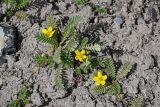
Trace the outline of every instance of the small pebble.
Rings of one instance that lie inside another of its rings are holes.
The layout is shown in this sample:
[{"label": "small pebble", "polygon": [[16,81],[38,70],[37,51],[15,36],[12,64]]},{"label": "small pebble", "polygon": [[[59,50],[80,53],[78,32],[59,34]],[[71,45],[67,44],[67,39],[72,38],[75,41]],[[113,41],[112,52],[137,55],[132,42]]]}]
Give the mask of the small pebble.
[{"label": "small pebble", "polygon": [[123,20],[121,16],[116,16],[118,17],[115,17],[114,21],[115,25],[120,26],[123,22]]},{"label": "small pebble", "polygon": [[148,15],[150,20],[155,21],[156,21],[157,17],[157,13],[155,9],[156,8],[150,7],[148,7],[147,11],[148,9],[147,14]]}]

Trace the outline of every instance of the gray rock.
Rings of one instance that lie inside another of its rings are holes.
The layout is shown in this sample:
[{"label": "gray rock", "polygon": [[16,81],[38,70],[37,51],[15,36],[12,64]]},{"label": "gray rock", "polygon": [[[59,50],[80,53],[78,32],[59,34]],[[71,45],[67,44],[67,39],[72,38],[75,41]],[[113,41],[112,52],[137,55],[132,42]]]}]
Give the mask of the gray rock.
[{"label": "gray rock", "polygon": [[0,55],[5,54],[3,55],[7,55],[8,53],[8,55],[14,53],[16,50],[16,45],[18,41],[17,40],[18,36],[17,38],[17,32],[15,28],[15,27],[4,24],[3,24],[1,25],[0,26]]},{"label": "gray rock", "polygon": [[2,65],[8,61],[2,57],[0,57],[0,65]]},{"label": "gray rock", "polygon": [[1,3],[3,4],[0,4],[0,12],[1,14],[5,14],[7,11],[7,5],[5,3]]},{"label": "gray rock", "polygon": [[114,21],[115,25],[116,25],[120,26],[123,22],[123,20],[121,16],[116,16],[118,17],[115,17]]},{"label": "gray rock", "polygon": [[53,6],[51,5],[53,4],[50,4],[46,6],[41,9],[41,14],[40,16],[43,20],[45,17],[45,16],[51,12]]},{"label": "gray rock", "polygon": [[155,9],[156,8],[150,7],[148,7],[147,12],[147,14],[150,20],[155,21],[156,21],[157,17],[157,13]]},{"label": "gray rock", "polygon": [[32,103],[37,105],[38,106],[42,105],[42,100],[39,94],[38,93],[34,93],[31,95],[31,99]]}]

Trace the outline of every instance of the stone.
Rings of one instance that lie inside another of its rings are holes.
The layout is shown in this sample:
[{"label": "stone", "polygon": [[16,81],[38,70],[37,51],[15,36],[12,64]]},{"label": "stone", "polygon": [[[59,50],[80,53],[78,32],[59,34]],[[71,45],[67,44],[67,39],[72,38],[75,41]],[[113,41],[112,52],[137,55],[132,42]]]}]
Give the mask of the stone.
[{"label": "stone", "polygon": [[1,55],[0,58],[0,65],[2,65],[7,62],[6,58],[5,60]]},{"label": "stone", "polygon": [[157,17],[157,13],[156,9],[152,7],[148,7],[147,12],[147,14],[150,20],[155,21],[156,21]]},{"label": "stone", "polygon": [[115,25],[120,26],[123,22],[123,20],[121,16],[116,16],[118,17],[115,17],[114,21]]},{"label": "stone", "polygon": [[43,19],[45,19],[46,15],[50,13],[52,9],[53,5],[52,7],[52,4],[50,4],[44,7],[42,7],[41,12],[40,18],[41,17]]},{"label": "stone", "polygon": [[38,93],[34,93],[31,95],[31,99],[32,103],[37,105],[38,106],[42,105],[42,101],[41,97]]},{"label": "stone", "polygon": [[0,27],[0,55],[9,55],[15,52],[17,47],[16,46],[18,41],[16,40],[18,39],[17,32],[16,28],[13,26],[12,26],[5,24],[1,24]]}]

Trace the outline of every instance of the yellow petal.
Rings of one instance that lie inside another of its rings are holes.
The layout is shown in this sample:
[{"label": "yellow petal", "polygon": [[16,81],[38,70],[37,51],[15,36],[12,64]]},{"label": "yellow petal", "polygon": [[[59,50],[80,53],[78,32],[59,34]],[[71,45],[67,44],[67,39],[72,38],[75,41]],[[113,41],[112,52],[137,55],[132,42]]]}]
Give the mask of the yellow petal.
[{"label": "yellow petal", "polygon": [[78,54],[80,53],[79,50],[76,50],[75,53]]},{"label": "yellow petal", "polygon": [[49,37],[52,37],[55,32],[56,31],[52,31],[49,35]]},{"label": "yellow petal", "polygon": [[98,71],[98,75],[96,76],[101,77],[102,77],[102,72],[100,71]]},{"label": "yellow petal", "polygon": [[102,85],[105,85],[105,81],[100,81],[101,86]]},{"label": "yellow petal", "polygon": [[102,79],[105,81],[107,79],[107,75],[103,75],[105,76],[102,76]]},{"label": "yellow petal", "polygon": [[85,50],[83,48],[81,51],[81,54],[85,55],[83,54],[85,54]]},{"label": "yellow petal", "polygon": [[102,83],[100,81],[96,81],[95,83],[96,85],[100,85]]},{"label": "yellow petal", "polygon": [[45,34],[47,34],[47,30],[46,29],[42,29],[42,33]]},{"label": "yellow petal", "polygon": [[93,77],[93,81],[97,81],[98,79],[98,77]]},{"label": "yellow petal", "polygon": [[77,60],[79,60],[79,57],[77,56],[74,58]]},{"label": "yellow petal", "polygon": [[88,57],[85,55],[83,55],[83,59],[86,59]]},{"label": "yellow petal", "polygon": [[81,58],[78,59],[80,60],[78,61],[83,62],[83,59]]},{"label": "yellow petal", "polygon": [[48,29],[48,32],[52,32],[53,29],[51,25]]}]

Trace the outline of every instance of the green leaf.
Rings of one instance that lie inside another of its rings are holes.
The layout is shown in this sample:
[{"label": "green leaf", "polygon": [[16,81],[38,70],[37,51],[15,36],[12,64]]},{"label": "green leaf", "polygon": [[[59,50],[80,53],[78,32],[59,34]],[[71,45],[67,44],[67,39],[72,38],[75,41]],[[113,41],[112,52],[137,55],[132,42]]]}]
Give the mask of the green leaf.
[{"label": "green leaf", "polygon": [[84,0],[74,0],[74,2],[78,5],[83,5],[88,1]]},{"label": "green leaf", "polygon": [[100,86],[102,85],[98,86],[97,86],[92,89],[92,92],[96,94],[105,94],[107,91],[107,87],[105,86]]},{"label": "green leaf", "polygon": [[63,33],[63,37],[62,40],[60,44],[63,44],[65,42],[72,32],[74,32],[74,27],[76,27],[79,22],[80,22],[81,18],[80,16],[75,16],[71,18],[67,23],[64,29],[62,35]]},{"label": "green leaf", "polygon": [[25,85],[24,88],[23,86],[19,93],[18,98],[19,99],[23,100],[23,102],[26,98],[28,94],[28,89]]},{"label": "green leaf", "polygon": [[33,57],[33,58],[39,66],[42,66],[49,65],[50,69],[55,63],[55,61],[58,61],[56,60],[58,59],[53,56],[48,56],[44,54],[45,55],[42,54],[40,54]]},{"label": "green leaf", "polygon": [[10,10],[9,10],[4,14],[9,17],[10,17],[14,15],[14,12]]},{"label": "green leaf", "polygon": [[83,72],[84,73],[88,73],[88,69],[90,68],[91,61],[90,63],[88,60],[84,61],[80,66],[80,68]]},{"label": "green leaf", "polygon": [[36,63],[42,66],[48,62],[47,55],[37,55],[32,58],[36,61]]},{"label": "green leaf", "polygon": [[93,67],[96,66],[107,67],[106,64],[107,63],[109,62],[106,62],[106,59],[109,57],[96,57],[95,61],[94,59],[93,62]]},{"label": "green leaf", "polygon": [[14,100],[10,101],[10,103],[8,105],[8,107],[18,107],[19,103],[20,103],[19,100]]},{"label": "green leaf", "polygon": [[70,52],[65,50],[66,51],[62,51],[61,54],[61,59],[63,64],[66,65],[72,65],[73,63],[73,57]]},{"label": "green leaf", "polygon": [[91,45],[82,46],[81,49],[87,49],[85,50],[95,51],[93,52],[97,51],[97,52],[101,51],[101,46],[98,44],[93,44],[95,45],[89,44]]},{"label": "green leaf", "polygon": [[88,73],[88,70],[90,67],[91,62],[87,60],[83,62],[80,66],[75,69],[75,70],[76,75],[85,74],[83,73]]},{"label": "green leaf", "polygon": [[87,37],[84,37],[81,42],[81,45],[79,46],[84,47],[86,44],[87,46],[88,41],[89,41]]},{"label": "green leaf", "polygon": [[55,88],[58,90],[64,90],[64,84],[62,74],[62,70],[58,69],[57,71],[56,69],[55,78]]},{"label": "green leaf", "polygon": [[115,95],[122,93],[121,92],[121,87],[119,83],[117,82],[115,83],[114,83],[110,86],[108,88],[108,94]]},{"label": "green leaf", "polygon": [[12,11],[13,10],[18,10],[23,8],[28,4],[30,0],[4,0],[4,2],[8,5],[10,5]]},{"label": "green leaf", "polygon": [[144,101],[142,97],[136,97],[138,98],[134,98],[130,103],[129,101],[130,107],[143,107],[144,103]]},{"label": "green leaf", "polygon": [[107,11],[105,7],[102,7],[94,6],[92,7],[94,12],[101,13],[107,13]]},{"label": "green leaf", "polygon": [[25,106],[26,105],[29,104],[29,100],[27,99],[26,98],[23,102]]},{"label": "green leaf", "polygon": [[107,57],[105,62],[104,62],[107,68],[107,70],[105,72],[109,73],[109,75],[113,81],[114,80],[116,79],[116,72],[113,60],[111,56],[110,56],[108,57]]},{"label": "green leaf", "polygon": [[53,28],[57,28],[57,22],[55,18],[51,15],[47,15],[46,20],[47,27],[48,26],[52,26]]},{"label": "green leaf", "polygon": [[59,46],[58,45],[58,44],[57,40],[53,37],[49,38],[43,34],[37,34],[35,37],[36,39],[42,42],[50,44],[54,46],[55,47]]},{"label": "green leaf", "polygon": [[79,41],[75,38],[70,38],[70,40],[69,40],[65,49],[70,51],[74,51],[78,46],[79,45]]},{"label": "green leaf", "polygon": [[58,64],[62,63],[61,62],[61,47],[58,47],[55,52],[53,58],[54,61]]},{"label": "green leaf", "polygon": [[28,102],[29,102],[27,98],[28,94],[28,87],[24,86],[23,86],[19,92],[18,94],[18,98],[19,99],[15,100],[10,101],[9,105],[8,103],[8,107],[19,107],[23,106]]},{"label": "green leaf", "polygon": [[129,73],[132,67],[132,66],[129,62],[125,62],[127,63],[124,63],[118,71],[117,74],[116,80],[119,80],[125,77],[128,73],[128,71]]},{"label": "green leaf", "polygon": [[80,68],[78,66],[75,70],[74,68],[74,72],[77,74],[75,75],[78,75],[82,74],[82,72]]},{"label": "green leaf", "polygon": [[23,8],[28,4],[30,0],[13,0],[16,1],[15,9],[19,9]]}]

